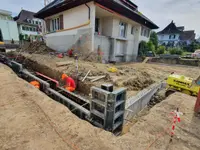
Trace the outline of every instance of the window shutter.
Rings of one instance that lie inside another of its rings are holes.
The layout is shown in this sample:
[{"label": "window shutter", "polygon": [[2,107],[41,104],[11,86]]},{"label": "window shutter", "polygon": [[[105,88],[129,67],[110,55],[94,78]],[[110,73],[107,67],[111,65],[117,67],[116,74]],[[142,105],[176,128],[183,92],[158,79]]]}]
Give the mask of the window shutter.
[{"label": "window shutter", "polygon": [[59,16],[60,20],[60,29],[62,30],[64,28],[63,15],[61,15]]},{"label": "window shutter", "polygon": [[47,19],[46,22],[46,29],[48,33],[50,30],[50,19]]}]

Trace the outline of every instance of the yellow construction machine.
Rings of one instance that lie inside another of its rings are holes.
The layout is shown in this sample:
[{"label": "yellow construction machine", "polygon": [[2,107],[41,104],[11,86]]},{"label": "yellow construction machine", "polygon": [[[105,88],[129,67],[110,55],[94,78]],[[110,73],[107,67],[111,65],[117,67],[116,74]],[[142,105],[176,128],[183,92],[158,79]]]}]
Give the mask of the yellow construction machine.
[{"label": "yellow construction machine", "polygon": [[3,41],[3,36],[0,28],[0,52],[3,51],[4,52],[6,48],[5,49],[5,45]]},{"label": "yellow construction machine", "polygon": [[177,91],[190,95],[195,96],[197,96],[200,89],[200,76],[195,80],[191,78],[183,76],[183,75],[172,74],[168,77],[167,82],[167,87],[166,96],[168,96],[173,93]]}]

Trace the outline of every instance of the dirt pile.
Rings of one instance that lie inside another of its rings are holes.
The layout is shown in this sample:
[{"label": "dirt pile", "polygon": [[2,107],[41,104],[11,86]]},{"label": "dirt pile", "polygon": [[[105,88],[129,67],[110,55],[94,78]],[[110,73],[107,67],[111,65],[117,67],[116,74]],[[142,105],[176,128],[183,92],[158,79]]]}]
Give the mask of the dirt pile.
[{"label": "dirt pile", "polygon": [[127,80],[123,82],[123,85],[127,87],[129,91],[130,90],[141,90],[147,87],[155,82],[150,76],[148,73],[144,72],[138,72],[140,73],[136,76],[132,77]]},{"label": "dirt pile", "polygon": [[47,45],[43,42],[37,41],[38,42],[27,43],[23,46],[21,51],[23,52],[34,53],[39,54],[43,54],[51,52],[55,52],[55,51],[46,46]]}]

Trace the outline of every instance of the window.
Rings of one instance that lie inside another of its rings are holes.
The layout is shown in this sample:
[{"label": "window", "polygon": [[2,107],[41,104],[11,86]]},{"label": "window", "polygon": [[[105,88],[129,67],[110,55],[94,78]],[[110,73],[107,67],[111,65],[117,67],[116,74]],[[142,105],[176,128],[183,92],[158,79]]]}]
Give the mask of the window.
[{"label": "window", "polygon": [[34,33],[36,30],[36,28],[33,28]]},{"label": "window", "polygon": [[150,29],[147,29],[147,35],[145,36],[149,37],[150,35]]},{"label": "window", "polygon": [[37,26],[38,25],[38,21],[36,21]]},{"label": "window", "polygon": [[51,31],[61,30],[60,29],[60,18],[54,18],[56,19],[52,19],[51,22]]},{"label": "window", "polygon": [[33,31],[33,29],[34,28],[30,27],[30,31]]},{"label": "window", "polygon": [[26,30],[27,29],[23,26],[22,25],[22,30]]},{"label": "window", "polygon": [[176,35],[174,35],[174,40],[176,37]]},{"label": "window", "polygon": [[119,35],[120,37],[124,37],[125,39],[126,36],[127,24],[123,22],[120,22],[119,25]]},{"label": "window", "polygon": [[99,33],[100,20],[99,18],[95,18],[95,32]]},{"label": "window", "polygon": [[41,22],[39,22],[39,25],[41,25]]},{"label": "window", "polygon": [[150,33],[150,29],[143,27],[141,29],[141,36],[149,37]]},{"label": "window", "polygon": [[132,36],[134,33],[134,26],[132,26],[131,31]]},{"label": "window", "polygon": [[171,35],[169,35],[169,39],[171,39]]}]

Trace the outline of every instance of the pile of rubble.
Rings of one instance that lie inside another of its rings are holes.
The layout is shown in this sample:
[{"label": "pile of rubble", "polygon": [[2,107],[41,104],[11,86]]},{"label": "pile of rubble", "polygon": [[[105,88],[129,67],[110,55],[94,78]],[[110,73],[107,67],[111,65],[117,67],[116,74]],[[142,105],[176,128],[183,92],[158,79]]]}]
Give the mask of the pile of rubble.
[{"label": "pile of rubble", "polygon": [[45,45],[47,44],[43,43],[45,42],[35,41],[37,42],[25,43],[23,47],[21,47],[23,48],[19,50],[22,52],[34,53],[39,54],[44,54],[52,52],[56,52]]}]

